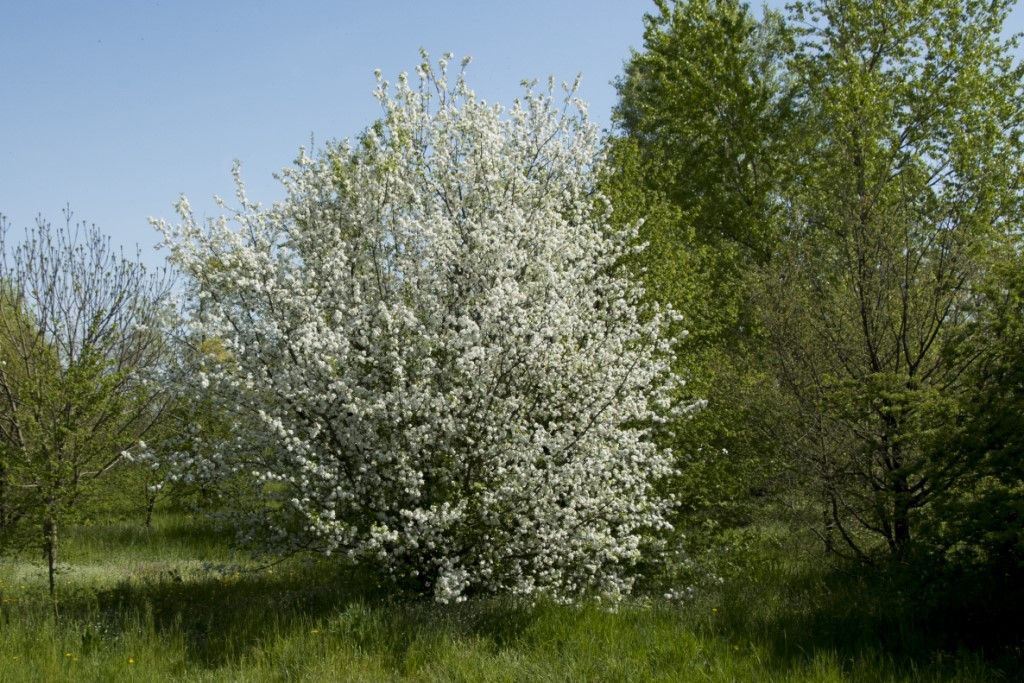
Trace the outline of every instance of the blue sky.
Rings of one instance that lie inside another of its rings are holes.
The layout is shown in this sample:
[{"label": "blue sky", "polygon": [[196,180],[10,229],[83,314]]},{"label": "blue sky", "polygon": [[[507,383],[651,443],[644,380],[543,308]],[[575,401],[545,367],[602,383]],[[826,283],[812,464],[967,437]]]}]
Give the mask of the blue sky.
[{"label": "blue sky", "polygon": [[[615,97],[612,83],[631,47],[641,47],[641,15],[654,6],[649,0],[580,0],[329,2],[297,0],[293,2],[162,0],[71,2],[0,0],[0,209],[18,231],[39,213],[56,220],[67,202],[78,218],[99,224],[118,244],[140,244],[150,264],[163,259],[151,250],[157,239],[146,217],[173,217],[172,203],[184,191],[200,213],[212,210],[211,194],[231,195],[230,167],[234,159],[241,160],[251,197],[271,201],[281,195],[270,174],[290,162],[301,144],[355,135],[378,114],[371,92],[375,67],[391,77],[416,65],[420,46],[437,55],[447,51],[472,56],[470,84],[485,99],[508,101],[517,95],[522,78],[571,80],[578,71],[584,75],[582,96],[590,102],[592,119],[605,126]],[[1022,25],[1020,9],[1014,15],[1015,29]]]}]

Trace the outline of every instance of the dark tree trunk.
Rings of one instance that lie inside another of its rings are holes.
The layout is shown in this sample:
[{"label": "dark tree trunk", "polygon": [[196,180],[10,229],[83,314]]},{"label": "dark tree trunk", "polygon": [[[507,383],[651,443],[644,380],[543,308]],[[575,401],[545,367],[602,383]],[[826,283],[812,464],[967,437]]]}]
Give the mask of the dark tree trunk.
[{"label": "dark tree trunk", "polygon": [[7,526],[9,520],[8,509],[8,475],[7,470],[4,464],[0,462],[0,535],[4,532]]},{"label": "dark tree trunk", "polygon": [[824,548],[824,552],[828,555],[835,555],[836,551],[834,538],[835,526],[828,509],[822,509],[823,529],[823,533],[822,537]]},{"label": "dark tree trunk", "polygon": [[150,494],[147,498],[146,514],[145,519],[145,527],[148,531],[152,529],[152,522],[154,510],[156,502],[156,494]]},{"label": "dark tree trunk", "polygon": [[905,476],[899,476],[894,480],[893,491],[893,510],[892,527],[894,552],[898,556],[904,555],[911,543],[910,516],[910,493]]},{"label": "dark tree trunk", "polygon": [[43,523],[43,533],[44,551],[46,558],[48,570],[48,582],[54,620],[56,624],[58,617],[58,607],[56,587],[56,579],[58,555],[58,546],[57,523],[52,513],[48,513]]}]

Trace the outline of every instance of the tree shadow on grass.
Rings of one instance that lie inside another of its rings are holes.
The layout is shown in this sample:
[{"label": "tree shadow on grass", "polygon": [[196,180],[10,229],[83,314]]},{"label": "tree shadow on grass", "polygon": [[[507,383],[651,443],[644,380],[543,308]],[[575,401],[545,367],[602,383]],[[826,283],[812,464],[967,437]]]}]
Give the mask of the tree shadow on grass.
[{"label": "tree shadow on grass", "polygon": [[496,648],[516,639],[534,618],[530,609],[512,602],[490,599],[440,607],[430,601],[395,592],[381,585],[368,570],[358,567],[319,562],[255,572],[225,570],[188,579],[170,571],[156,577],[122,583],[94,594],[87,604],[64,604],[66,617],[84,619],[97,614],[109,633],[136,629],[141,621],[149,625],[159,638],[183,638],[189,662],[208,668],[217,668],[273,644],[276,639],[301,636],[327,623],[330,630],[361,651],[374,653],[398,669],[413,642],[427,634],[484,639]]},{"label": "tree shadow on grass", "polygon": [[921,674],[941,679],[973,664],[1008,681],[1024,674],[1024,613],[1020,586],[971,583],[967,576],[958,581],[948,576],[924,582],[921,568],[848,568],[829,570],[811,568],[782,577],[762,577],[762,583],[745,580],[721,592],[721,613],[708,628],[735,642],[757,642],[767,647],[774,663],[781,671],[812,659],[816,653],[833,653],[847,670],[869,659],[878,660],[898,674],[914,677]]}]

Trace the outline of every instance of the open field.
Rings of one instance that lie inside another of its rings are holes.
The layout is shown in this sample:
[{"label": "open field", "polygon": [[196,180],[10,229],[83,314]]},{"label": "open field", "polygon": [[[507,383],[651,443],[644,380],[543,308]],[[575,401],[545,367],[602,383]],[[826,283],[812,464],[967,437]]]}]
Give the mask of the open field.
[{"label": "open field", "polygon": [[231,551],[225,537],[206,524],[182,514],[162,513],[148,533],[136,523],[118,522],[81,528],[69,534],[60,578],[62,625],[52,627],[42,564],[29,557],[6,559],[0,567],[0,681],[425,680],[541,681],[545,680],[784,681],[1015,680],[1019,672],[1012,649],[984,658],[977,652],[939,647],[904,616],[874,613],[848,591],[870,590],[867,586],[835,585],[792,549],[766,547],[753,579],[729,582],[683,605],[632,603],[612,612],[593,606],[528,605],[496,600],[473,600],[457,606],[442,606],[391,596],[351,570],[294,560],[258,572],[251,561]]}]

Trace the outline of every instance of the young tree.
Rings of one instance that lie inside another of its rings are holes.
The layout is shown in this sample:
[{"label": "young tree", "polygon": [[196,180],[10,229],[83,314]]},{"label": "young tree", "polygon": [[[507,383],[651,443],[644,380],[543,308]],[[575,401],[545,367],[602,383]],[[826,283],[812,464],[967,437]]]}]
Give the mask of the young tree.
[{"label": "young tree", "polygon": [[95,226],[73,225],[68,211],[65,226],[55,227],[40,218],[21,243],[8,245],[8,225],[0,218],[0,457],[0,541],[14,542],[26,528],[38,528],[48,568],[49,586],[56,616],[56,580],[59,530],[79,510],[94,481],[112,471],[139,442],[160,415],[162,388],[155,377],[166,346],[160,331],[167,315],[163,307],[169,290],[167,277],[147,274],[142,265],[115,251]]},{"label": "young tree", "polygon": [[460,74],[452,85],[443,59],[438,71],[423,63],[417,87],[401,76],[393,90],[381,79],[376,93],[385,114],[355,145],[333,144],[315,158],[303,153],[283,177],[287,199],[266,210],[246,198],[240,182],[235,214],[199,227],[183,198],[178,228],[160,222],[173,262],[188,275],[197,302],[191,320],[197,338],[210,340],[203,381],[236,418],[233,434],[208,457],[195,458],[191,471],[197,478],[246,478],[257,503],[249,511],[279,551],[303,549],[377,562],[394,576],[412,579],[439,601],[460,600],[469,592],[545,593],[562,599],[592,592],[612,597],[626,592],[646,534],[665,525],[653,484],[670,471],[670,455],[654,445],[650,432],[673,405],[675,388],[660,333],[666,313],[641,304],[642,290],[621,271],[630,236],[608,228],[609,207],[593,186],[601,164],[596,134],[571,88],[562,107],[551,95],[528,92],[508,110],[477,99]]}]

